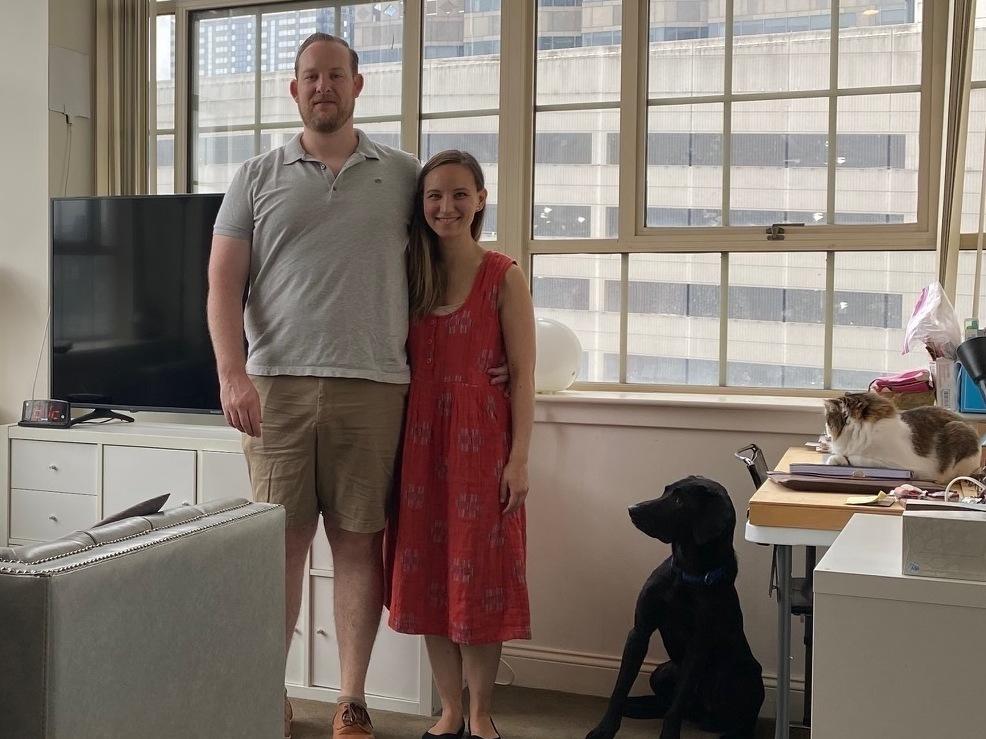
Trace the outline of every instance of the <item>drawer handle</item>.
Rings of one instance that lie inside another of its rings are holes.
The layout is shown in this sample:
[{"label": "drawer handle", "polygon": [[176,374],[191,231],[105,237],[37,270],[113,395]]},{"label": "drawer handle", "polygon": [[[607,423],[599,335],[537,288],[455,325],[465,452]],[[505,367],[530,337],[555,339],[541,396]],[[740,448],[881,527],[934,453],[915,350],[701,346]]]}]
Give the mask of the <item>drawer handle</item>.
[{"label": "drawer handle", "polygon": [[303,633],[301,629],[297,627],[295,627],[294,632],[299,635],[302,635]]},{"label": "drawer handle", "polygon": [[58,471],[58,469],[57,465],[52,463],[48,465],[48,469],[52,471]]},{"label": "drawer handle", "polygon": [[326,636],[327,634],[325,630],[320,628],[316,630],[316,633],[322,636]]},{"label": "drawer handle", "polygon": [[58,520],[57,516],[55,515],[49,515],[49,520],[53,522],[57,522]]}]

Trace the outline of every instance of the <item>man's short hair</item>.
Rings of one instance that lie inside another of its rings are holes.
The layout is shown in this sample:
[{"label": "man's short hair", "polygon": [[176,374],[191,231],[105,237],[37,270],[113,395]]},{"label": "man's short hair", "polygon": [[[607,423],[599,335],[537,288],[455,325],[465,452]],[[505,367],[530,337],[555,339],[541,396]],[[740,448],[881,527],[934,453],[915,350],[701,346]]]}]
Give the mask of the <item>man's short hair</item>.
[{"label": "man's short hair", "polygon": [[354,76],[358,73],[359,58],[357,52],[351,48],[347,42],[341,38],[327,33],[319,32],[315,32],[306,38],[297,51],[294,67],[295,78],[298,78],[300,57],[308,47],[317,42],[330,42],[340,44],[348,50],[350,55],[351,69]]}]

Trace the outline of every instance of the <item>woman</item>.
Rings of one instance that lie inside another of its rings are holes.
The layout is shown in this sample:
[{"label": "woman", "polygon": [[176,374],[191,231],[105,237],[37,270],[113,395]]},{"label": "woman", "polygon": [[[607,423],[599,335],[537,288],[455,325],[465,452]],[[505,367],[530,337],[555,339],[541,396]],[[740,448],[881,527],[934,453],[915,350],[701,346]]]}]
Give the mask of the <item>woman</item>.
[{"label": "woman", "polygon": [[[487,196],[482,170],[474,157],[458,150],[436,154],[424,167],[418,179],[408,256],[411,320],[408,343],[411,381],[405,430],[399,510],[392,534],[390,626],[398,632],[424,635],[442,706],[442,717],[422,739],[460,739],[465,730],[462,696],[463,675],[469,692],[469,738],[493,739],[499,736],[492,719],[492,694],[503,640],[531,638],[525,570],[526,541],[524,503],[528,490],[528,452],[533,421],[535,341],[533,305],[524,274],[508,256],[483,249],[478,243]],[[509,370],[509,393],[489,383],[487,370],[505,361]]]}]

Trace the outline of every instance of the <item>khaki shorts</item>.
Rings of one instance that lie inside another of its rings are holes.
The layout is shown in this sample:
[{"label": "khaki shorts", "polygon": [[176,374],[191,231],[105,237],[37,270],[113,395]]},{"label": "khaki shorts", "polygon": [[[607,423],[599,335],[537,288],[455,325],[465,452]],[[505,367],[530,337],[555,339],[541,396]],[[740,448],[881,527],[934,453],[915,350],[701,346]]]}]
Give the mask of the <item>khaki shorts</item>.
[{"label": "khaki shorts", "polygon": [[385,528],[386,514],[395,478],[408,386],[361,379],[284,376],[251,376],[260,396],[262,422],[260,439],[243,435],[243,447],[248,463],[254,500],[284,505],[288,526],[303,526],[315,522],[320,512],[328,525],[358,533],[375,533]]}]

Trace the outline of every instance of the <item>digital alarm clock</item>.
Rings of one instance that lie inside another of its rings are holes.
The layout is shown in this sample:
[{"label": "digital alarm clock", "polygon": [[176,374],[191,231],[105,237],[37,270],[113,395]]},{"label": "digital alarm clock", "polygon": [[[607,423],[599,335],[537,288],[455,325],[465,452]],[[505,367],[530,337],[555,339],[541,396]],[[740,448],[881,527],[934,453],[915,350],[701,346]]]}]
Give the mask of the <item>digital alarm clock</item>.
[{"label": "digital alarm clock", "polygon": [[70,411],[70,403],[62,400],[44,399],[33,399],[23,401],[21,421],[17,422],[19,426],[58,428],[68,428],[72,422]]}]

